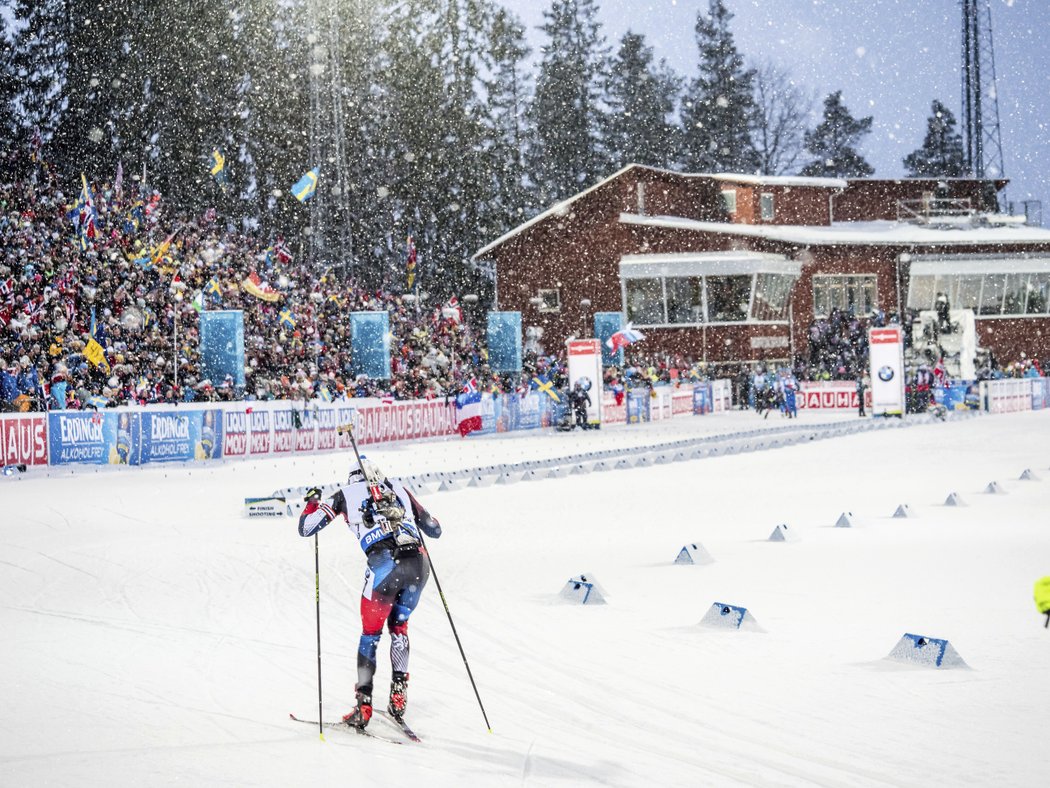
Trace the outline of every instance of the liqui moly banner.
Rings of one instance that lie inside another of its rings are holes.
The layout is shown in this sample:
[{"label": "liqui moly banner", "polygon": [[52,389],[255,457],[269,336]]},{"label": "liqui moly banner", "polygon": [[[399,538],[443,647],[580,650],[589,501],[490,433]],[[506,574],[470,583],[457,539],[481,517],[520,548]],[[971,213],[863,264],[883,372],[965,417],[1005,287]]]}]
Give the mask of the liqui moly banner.
[{"label": "liqui moly banner", "polygon": [[905,416],[905,395],[902,329],[898,326],[869,329],[870,378],[872,391],[872,416]]},{"label": "liqui moly banner", "polygon": [[587,406],[587,422],[591,425],[599,425],[601,421],[602,388],[603,380],[601,346],[598,339],[577,339],[567,341],[569,386],[570,392],[578,382],[589,395],[591,404]]},{"label": "liqui moly banner", "polygon": [[44,414],[28,414],[26,415],[4,415],[0,417],[0,465],[48,465],[48,417]]}]

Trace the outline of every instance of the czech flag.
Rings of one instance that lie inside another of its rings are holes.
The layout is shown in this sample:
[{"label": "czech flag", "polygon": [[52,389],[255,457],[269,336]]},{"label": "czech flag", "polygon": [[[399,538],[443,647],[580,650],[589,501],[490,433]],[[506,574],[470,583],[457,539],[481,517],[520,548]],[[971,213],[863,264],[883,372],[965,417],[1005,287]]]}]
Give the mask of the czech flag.
[{"label": "czech flag", "polygon": [[606,344],[614,353],[634,343],[645,339],[645,335],[629,326],[628,327],[615,333],[606,341]]},{"label": "czech flag", "polygon": [[474,431],[482,430],[481,403],[481,393],[475,391],[458,395],[456,399],[456,410],[457,430],[461,436],[465,436]]}]

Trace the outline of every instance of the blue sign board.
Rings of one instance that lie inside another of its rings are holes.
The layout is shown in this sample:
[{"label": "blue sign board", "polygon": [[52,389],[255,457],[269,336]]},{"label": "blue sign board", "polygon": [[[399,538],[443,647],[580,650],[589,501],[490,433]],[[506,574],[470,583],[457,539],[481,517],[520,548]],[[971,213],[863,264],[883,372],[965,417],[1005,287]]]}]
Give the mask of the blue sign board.
[{"label": "blue sign board", "polygon": [[509,373],[520,372],[522,368],[522,321],[520,312],[488,312],[487,337],[490,369],[498,373]]},{"label": "blue sign board", "polygon": [[241,391],[245,385],[245,361],[243,312],[239,310],[206,310],[200,313],[200,331],[199,350],[203,377],[210,380],[217,388],[230,375],[235,385]]},{"label": "blue sign board", "polygon": [[351,370],[354,377],[363,375],[371,379],[384,380],[391,378],[389,314],[385,311],[373,312],[354,312],[350,313],[351,337]]}]

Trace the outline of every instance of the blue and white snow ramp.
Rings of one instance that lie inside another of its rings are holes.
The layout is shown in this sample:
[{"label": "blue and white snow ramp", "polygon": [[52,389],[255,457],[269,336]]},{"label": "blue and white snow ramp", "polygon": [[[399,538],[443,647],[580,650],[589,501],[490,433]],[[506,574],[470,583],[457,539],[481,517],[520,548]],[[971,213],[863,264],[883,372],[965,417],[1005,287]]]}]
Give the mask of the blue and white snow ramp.
[{"label": "blue and white snow ramp", "polygon": [[915,516],[910,506],[906,503],[902,503],[897,508],[892,516],[894,518],[910,518]]},{"label": "blue and white snow ramp", "polygon": [[700,622],[701,626],[724,629],[761,631],[755,619],[746,608],[715,602],[711,607]]},{"label": "blue and white snow ramp", "polygon": [[691,543],[683,546],[674,561],[675,564],[709,564],[714,562],[713,558],[703,545],[699,543]]},{"label": "blue and white snow ramp", "polygon": [[852,512],[843,512],[835,523],[835,527],[840,528],[847,528],[856,526],[857,522]]},{"label": "blue and white snow ramp", "polygon": [[906,633],[886,658],[893,661],[935,668],[963,668],[968,667],[964,661],[948,640]]},{"label": "blue and white snow ramp", "polygon": [[569,580],[559,595],[568,601],[578,604],[606,604],[604,589],[589,575],[582,574]]},{"label": "blue and white snow ramp", "polygon": [[959,495],[955,492],[951,492],[947,497],[944,503],[945,506],[954,507],[958,507],[965,506],[965,504]]}]

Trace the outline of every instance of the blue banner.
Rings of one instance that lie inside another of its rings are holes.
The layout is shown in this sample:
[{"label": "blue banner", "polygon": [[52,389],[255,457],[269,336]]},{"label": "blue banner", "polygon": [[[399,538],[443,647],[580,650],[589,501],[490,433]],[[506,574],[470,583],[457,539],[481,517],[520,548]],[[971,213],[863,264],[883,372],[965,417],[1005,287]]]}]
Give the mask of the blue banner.
[{"label": "blue banner", "polygon": [[627,393],[627,412],[626,419],[628,424],[646,422],[650,421],[650,405],[651,393],[648,387],[630,388]]},{"label": "blue banner", "polygon": [[130,415],[138,422],[137,439],[133,445],[131,464],[180,461],[201,461],[222,458],[222,439],[223,419],[221,410],[187,410],[179,409],[163,413],[121,414],[121,416]]},{"label": "blue banner", "polygon": [[206,310],[200,313],[200,331],[199,350],[201,362],[202,379],[210,379],[217,389],[228,376],[232,377],[235,387],[239,390],[243,390],[245,383],[245,362],[243,313],[239,310]]},{"label": "blue banner", "polygon": [[601,341],[603,367],[614,365],[622,366],[624,362],[622,348],[614,353],[606,343],[613,334],[624,328],[624,319],[621,312],[596,312],[594,316],[594,336]]},{"label": "blue banner", "polygon": [[95,412],[60,412],[49,414],[49,456],[51,465],[80,464],[129,464],[137,426],[137,418],[133,418],[133,414],[101,411]]},{"label": "blue banner", "polygon": [[391,374],[389,316],[386,311],[354,312],[350,313],[351,339],[351,373],[354,377],[364,375],[370,379],[381,380],[389,379]]},{"label": "blue banner", "polygon": [[696,383],[693,388],[693,415],[702,415],[711,413],[713,409],[713,393],[711,383]]},{"label": "blue banner", "polygon": [[489,366],[495,373],[509,373],[520,372],[522,368],[522,321],[520,312],[488,312],[487,339],[489,358]]}]

